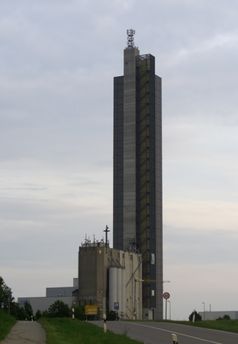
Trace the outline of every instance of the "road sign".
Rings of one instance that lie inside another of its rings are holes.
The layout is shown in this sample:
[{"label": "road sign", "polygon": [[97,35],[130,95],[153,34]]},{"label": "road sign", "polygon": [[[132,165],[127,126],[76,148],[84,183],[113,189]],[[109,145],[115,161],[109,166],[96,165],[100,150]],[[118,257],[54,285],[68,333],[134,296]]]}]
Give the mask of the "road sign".
[{"label": "road sign", "polygon": [[85,315],[97,315],[98,311],[98,306],[95,304],[91,304],[93,305],[85,305]]},{"label": "road sign", "polygon": [[163,294],[163,298],[166,300],[168,300],[170,297],[170,293],[168,292],[164,292]]}]

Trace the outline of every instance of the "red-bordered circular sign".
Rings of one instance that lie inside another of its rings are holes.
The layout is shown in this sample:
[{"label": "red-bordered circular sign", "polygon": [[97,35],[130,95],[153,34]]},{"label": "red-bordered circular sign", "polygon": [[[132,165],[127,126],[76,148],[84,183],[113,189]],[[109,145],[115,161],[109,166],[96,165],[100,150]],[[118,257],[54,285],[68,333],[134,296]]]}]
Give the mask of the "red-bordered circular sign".
[{"label": "red-bordered circular sign", "polygon": [[166,300],[170,298],[170,293],[168,292],[164,292],[163,294],[163,298]]}]

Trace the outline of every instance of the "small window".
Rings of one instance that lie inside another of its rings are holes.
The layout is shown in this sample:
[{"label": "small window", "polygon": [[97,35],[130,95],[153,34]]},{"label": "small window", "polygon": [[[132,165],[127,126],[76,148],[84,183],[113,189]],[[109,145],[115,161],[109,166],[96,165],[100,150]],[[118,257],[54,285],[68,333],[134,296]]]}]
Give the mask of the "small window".
[{"label": "small window", "polygon": [[151,291],[151,296],[155,296],[155,290],[153,288]]},{"label": "small window", "polygon": [[151,253],[151,264],[154,265],[155,263],[155,254],[153,253]]}]

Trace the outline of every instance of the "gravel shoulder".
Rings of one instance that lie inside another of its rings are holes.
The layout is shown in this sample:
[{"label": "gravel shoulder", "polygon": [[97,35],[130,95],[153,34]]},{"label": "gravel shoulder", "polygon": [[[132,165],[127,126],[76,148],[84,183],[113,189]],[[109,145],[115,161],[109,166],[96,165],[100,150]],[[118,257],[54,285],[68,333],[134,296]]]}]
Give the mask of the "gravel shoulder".
[{"label": "gravel shoulder", "polygon": [[38,322],[28,321],[18,321],[13,327],[8,335],[4,340],[0,342],[0,344],[44,344],[46,343],[46,339],[45,332],[42,327]]}]

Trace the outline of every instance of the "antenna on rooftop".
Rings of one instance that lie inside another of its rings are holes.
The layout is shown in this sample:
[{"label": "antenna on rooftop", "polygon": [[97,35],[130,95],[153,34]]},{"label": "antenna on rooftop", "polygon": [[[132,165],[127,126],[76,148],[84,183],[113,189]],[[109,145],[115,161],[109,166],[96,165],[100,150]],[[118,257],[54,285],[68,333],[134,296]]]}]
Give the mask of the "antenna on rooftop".
[{"label": "antenna on rooftop", "polygon": [[132,47],[133,49],[134,45],[134,40],[135,30],[131,29],[128,29],[127,32],[127,45],[128,47]]},{"label": "antenna on rooftop", "polygon": [[104,231],[105,233],[105,238],[106,248],[109,246],[108,241],[108,232],[110,232],[109,228],[106,224],[106,227]]}]

